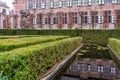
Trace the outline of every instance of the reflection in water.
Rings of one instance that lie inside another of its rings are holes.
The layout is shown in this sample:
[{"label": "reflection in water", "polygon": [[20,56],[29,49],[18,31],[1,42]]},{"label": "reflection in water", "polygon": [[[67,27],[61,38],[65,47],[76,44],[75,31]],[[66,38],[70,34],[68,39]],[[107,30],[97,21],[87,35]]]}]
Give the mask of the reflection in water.
[{"label": "reflection in water", "polygon": [[73,62],[69,67],[62,77],[61,76],[60,80],[120,80],[120,70],[119,72],[118,68],[114,62],[109,54],[108,48],[105,46],[103,46],[95,44],[93,45],[84,45],[84,47],[77,53],[76,58]]}]

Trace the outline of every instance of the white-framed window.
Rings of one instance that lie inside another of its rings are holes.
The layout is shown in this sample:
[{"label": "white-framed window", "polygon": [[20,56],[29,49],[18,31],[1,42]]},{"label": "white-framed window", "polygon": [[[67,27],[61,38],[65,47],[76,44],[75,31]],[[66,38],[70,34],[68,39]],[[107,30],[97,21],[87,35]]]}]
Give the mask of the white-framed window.
[{"label": "white-framed window", "polygon": [[67,16],[67,22],[69,25],[70,19],[70,17]]},{"label": "white-framed window", "polygon": [[33,22],[34,25],[37,24],[37,19],[35,18],[34,17]]},{"label": "white-framed window", "polygon": [[104,5],[105,3],[105,1],[103,0],[99,0],[99,5]]},{"label": "white-framed window", "polygon": [[77,4],[78,6],[82,6],[82,0],[78,0]]},{"label": "white-framed window", "polygon": [[111,67],[111,73],[115,74],[116,72],[116,68],[115,67]]},{"label": "white-framed window", "polygon": [[45,18],[42,18],[42,24],[45,24]]},{"label": "white-framed window", "polygon": [[115,23],[116,17],[117,16],[111,16],[111,23]]},{"label": "white-framed window", "polygon": [[92,17],[88,16],[88,24],[92,23],[91,22],[91,18]]},{"label": "white-framed window", "polygon": [[50,22],[52,25],[53,23],[53,17],[49,18],[51,19]]},{"label": "white-framed window", "polygon": [[104,68],[105,67],[101,66],[101,72],[104,72]]},{"label": "white-framed window", "polygon": [[68,0],[67,3],[67,7],[72,7],[72,0]]},{"label": "white-framed window", "polygon": [[77,70],[80,70],[81,69],[81,65],[79,64],[77,64]]},{"label": "white-framed window", "polygon": [[28,10],[29,8],[29,4],[28,3],[26,7],[27,7]]},{"label": "white-framed window", "polygon": [[104,17],[102,16],[98,16],[98,23],[100,24],[104,23],[103,22]]},{"label": "white-framed window", "polygon": [[59,8],[63,7],[62,6],[62,2],[60,0],[59,4]]},{"label": "white-framed window", "polygon": [[50,3],[51,5],[50,4],[51,8],[54,8],[53,2]]},{"label": "white-framed window", "polygon": [[92,4],[92,0],[88,0],[88,6],[91,6]]},{"label": "white-framed window", "polygon": [[104,71],[104,67],[102,66],[98,66],[98,72],[103,72]]},{"label": "white-framed window", "polygon": [[45,3],[41,3],[41,8],[44,9],[45,7]]},{"label": "white-framed window", "polygon": [[101,68],[102,67],[98,66],[98,72],[101,72]]},{"label": "white-framed window", "polygon": [[81,24],[81,18],[80,16],[76,19],[78,19],[78,22],[77,20],[78,24]]},{"label": "white-framed window", "polygon": [[37,9],[37,4],[33,4],[32,9]]},{"label": "white-framed window", "polygon": [[112,4],[117,4],[117,0],[112,0]]},{"label": "white-framed window", "polygon": [[91,69],[91,67],[89,63],[88,65],[88,71],[92,70]]}]

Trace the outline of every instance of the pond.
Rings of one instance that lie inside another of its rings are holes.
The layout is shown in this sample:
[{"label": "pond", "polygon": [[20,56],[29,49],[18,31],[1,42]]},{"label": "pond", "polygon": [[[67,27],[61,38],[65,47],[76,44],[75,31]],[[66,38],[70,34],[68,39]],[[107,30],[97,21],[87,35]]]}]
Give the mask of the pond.
[{"label": "pond", "polygon": [[109,49],[106,45],[90,44],[85,44],[78,52],[75,57],[75,59],[66,70],[62,75],[59,80],[120,80],[120,72],[117,66],[112,59],[109,53]]}]

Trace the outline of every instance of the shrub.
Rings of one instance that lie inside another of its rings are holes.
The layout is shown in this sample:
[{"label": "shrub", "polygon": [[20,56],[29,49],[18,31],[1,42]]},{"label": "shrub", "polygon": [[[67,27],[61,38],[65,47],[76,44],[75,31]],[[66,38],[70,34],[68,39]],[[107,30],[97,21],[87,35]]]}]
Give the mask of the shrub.
[{"label": "shrub", "polygon": [[76,37],[72,38],[69,38],[52,42],[41,44],[30,46],[23,48],[16,49],[14,50],[1,53],[0,54],[0,71],[2,75],[1,79],[5,77],[6,77],[10,80],[35,80],[43,74],[55,64],[62,59],[67,55],[69,54],[75,49],[82,43],[82,38]]},{"label": "shrub", "polygon": [[111,52],[110,53],[111,56],[118,66],[120,70],[120,40],[119,39],[111,38],[109,40],[109,44],[111,48],[115,51],[115,53]]},{"label": "shrub", "polygon": [[22,47],[24,47],[37,44],[48,42],[57,40],[62,39],[67,37],[65,36],[43,36],[45,37],[42,36],[40,37],[30,37],[24,38],[10,39],[3,39],[5,40],[0,39],[0,50],[1,52],[6,51],[10,51],[10,50]]}]

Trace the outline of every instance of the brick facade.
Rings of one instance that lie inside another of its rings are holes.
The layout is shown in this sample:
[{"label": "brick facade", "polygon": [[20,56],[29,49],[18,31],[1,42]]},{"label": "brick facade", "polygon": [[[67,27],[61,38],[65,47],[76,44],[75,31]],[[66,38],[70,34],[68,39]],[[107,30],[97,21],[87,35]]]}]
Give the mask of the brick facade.
[{"label": "brick facade", "polygon": [[16,11],[19,17],[18,22],[19,27],[22,28],[26,28],[43,29],[72,29],[76,28],[83,29],[113,29],[117,27],[120,27],[120,0],[16,0],[14,4]]},{"label": "brick facade", "polygon": [[0,29],[9,28],[10,28],[10,20],[9,22],[10,18],[9,13],[9,7],[6,5],[7,4],[1,1],[0,2]]}]

